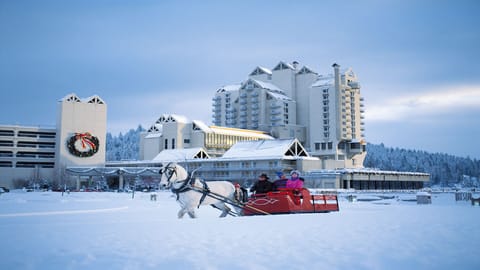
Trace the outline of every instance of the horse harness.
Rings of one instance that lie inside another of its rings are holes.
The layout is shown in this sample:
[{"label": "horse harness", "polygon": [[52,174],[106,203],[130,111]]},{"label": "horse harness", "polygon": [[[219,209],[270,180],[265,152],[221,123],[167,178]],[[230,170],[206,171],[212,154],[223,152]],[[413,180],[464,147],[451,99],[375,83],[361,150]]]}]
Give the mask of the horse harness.
[{"label": "horse harness", "polygon": [[[188,172],[187,178],[183,180],[177,181],[178,182],[183,182],[181,186],[177,188],[171,187],[171,191],[177,196],[177,200],[179,200],[179,194],[182,193],[192,190],[202,193],[202,197],[201,197],[198,205],[197,207],[198,209],[206,197],[210,192],[210,190],[206,182],[202,179],[198,179],[203,186],[203,188],[201,188],[195,187],[195,184],[196,178],[192,177],[193,176],[189,173]],[[167,165],[163,171],[162,172],[162,173],[166,173],[168,171],[167,177],[168,176],[167,182],[170,184],[172,183],[170,181],[174,174],[177,175],[176,169],[171,167]]]}]

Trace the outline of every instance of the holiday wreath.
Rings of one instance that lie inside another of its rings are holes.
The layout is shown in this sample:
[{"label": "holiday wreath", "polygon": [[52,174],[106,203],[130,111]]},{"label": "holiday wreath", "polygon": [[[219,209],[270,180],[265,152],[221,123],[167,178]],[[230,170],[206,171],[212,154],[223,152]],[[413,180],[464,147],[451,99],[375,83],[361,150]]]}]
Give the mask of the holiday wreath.
[{"label": "holiday wreath", "polygon": [[83,133],[77,133],[68,139],[67,143],[67,147],[70,153],[78,157],[89,157],[93,155],[98,152],[99,145],[99,141],[97,137],[93,136],[88,132]]}]

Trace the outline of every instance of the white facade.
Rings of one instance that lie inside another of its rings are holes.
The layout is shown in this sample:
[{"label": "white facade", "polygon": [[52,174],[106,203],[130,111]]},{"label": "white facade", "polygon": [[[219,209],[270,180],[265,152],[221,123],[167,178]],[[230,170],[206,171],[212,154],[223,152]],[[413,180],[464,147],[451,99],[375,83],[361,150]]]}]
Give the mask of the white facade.
[{"label": "white facade", "polygon": [[164,114],[145,132],[140,135],[140,147],[139,160],[152,160],[161,152],[166,150],[179,149],[202,148],[212,157],[220,156],[238,141],[261,140],[259,139],[270,140],[275,139],[264,132],[252,130],[213,126],[208,126],[201,121],[195,120],[191,121],[183,116],[172,114]]},{"label": "white facade", "polygon": [[[107,105],[101,98],[97,96],[81,99],[74,94],[70,94],[59,101],[58,106],[57,129],[57,144],[56,153],[57,167],[60,171],[67,166],[100,166],[105,164],[106,150],[106,127]],[[78,154],[73,153],[69,148],[69,142],[72,142],[74,147],[78,152]],[[92,137],[95,141],[98,141],[98,145],[93,144],[89,144],[88,136]],[[72,137],[79,136],[76,140]],[[80,138],[84,134],[84,139]]]},{"label": "white facade", "polygon": [[262,67],[257,67],[250,74],[248,79],[241,84],[222,87],[218,89],[213,99],[213,121],[214,125],[262,130],[279,139],[297,138],[313,156],[317,156],[323,160],[322,167],[327,169],[357,167],[363,167],[363,161],[366,156],[363,129],[363,100],[360,95],[360,86],[356,76],[351,69],[341,70],[339,65],[333,64],[334,75],[319,75],[307,66],[299,67],[298,62],[290,63],[280,62],[272,70]]}]

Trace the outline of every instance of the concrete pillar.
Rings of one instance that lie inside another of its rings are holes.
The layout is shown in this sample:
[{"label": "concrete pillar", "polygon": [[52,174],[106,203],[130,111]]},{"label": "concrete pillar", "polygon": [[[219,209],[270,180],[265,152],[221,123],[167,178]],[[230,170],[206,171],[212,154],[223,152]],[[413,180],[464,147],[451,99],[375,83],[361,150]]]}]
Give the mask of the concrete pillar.
[{"label": "concrete pillar", "polygon": [[80,175],[77,176],[76,185],[76,190],[79,191],[80,189]]},{"label": "concrete pillar", "polygon": [[124,187],[124,183],[123,174],[119,174],[119,190],[121,189],[122,191]]}]

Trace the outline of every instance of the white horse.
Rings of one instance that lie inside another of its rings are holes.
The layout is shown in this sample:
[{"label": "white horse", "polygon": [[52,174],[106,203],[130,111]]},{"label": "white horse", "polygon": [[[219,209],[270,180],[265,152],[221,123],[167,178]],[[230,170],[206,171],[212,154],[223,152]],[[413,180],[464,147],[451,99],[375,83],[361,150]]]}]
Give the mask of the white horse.
[{"label": "white horse", "polygon": [[225,217],[231,210],[225,202],[234,202],[234,196],[235,188],[232,183],[225,181],[209,181],[207,182],[193,177],[180,165],[173,163],[169,163],[160,170],[161,176],[160,185],[166,188],[170,188],[173,193],[177,195],[177,199],[181,207],[180,211],[178,213],[178,218],[182,218],[187,213],[192,218],[196,218],[195,209],[201,205],[210,205],[222,211],[220,217]]}]

